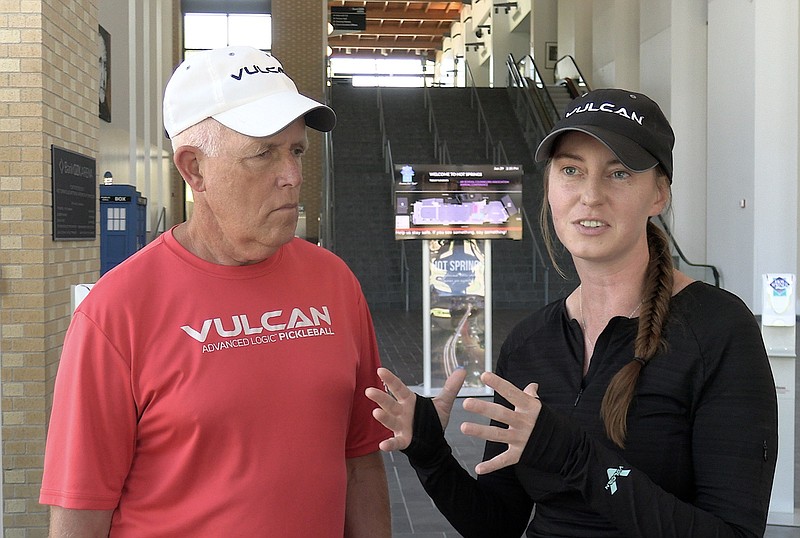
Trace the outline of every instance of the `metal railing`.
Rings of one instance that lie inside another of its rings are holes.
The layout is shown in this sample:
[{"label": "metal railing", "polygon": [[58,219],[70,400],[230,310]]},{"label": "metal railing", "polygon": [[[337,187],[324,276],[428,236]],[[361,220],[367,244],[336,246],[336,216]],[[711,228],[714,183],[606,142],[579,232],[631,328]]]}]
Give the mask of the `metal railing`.
[{"label": "metal railing", "polygon": [[573,98],[578,96],[591,90],[588,82],[576,62],[573,56],[569,55],[564,55],[556,62],[554,70],[554,77],[556,81],[564,81],[567,85]]},{"label": "metal railing", "polygon": [[531,110],[540,123],[542,136],[546,135],[559,118],[560,114],[551,96],[546,83],[540,72],[536,63],[529,54],[516,62],[512,54],[508,55],[507,65],[512,74],[512,80],[518,82],[521,87],[525,88],[532,104]]},{"label": "metal railing", "polygon": [[[677,242],[665,220],[662,215],[658,215],[658,223],[665,232],[668,237],[674,251],[680,261],[687,266],[693,268],[699,268],[704,271],[709,271],[712,276],[713,282],[716,287],[720,287],[720,275],[718,270],[715,266],[708,264],[702,264],[690,262],[686,257]],[[707,279],[703,278],[704,282]]]},{"label": "metal railing", "polygon": [[544,305],[549,304],[550,272],[550,267],[546,260],[550,258],[545,258],[542,252],[532,225],[525,209],[522,206],[521,210],[526,227],[531,238],[533,247],[532,250],[532,281],[534,284],[538,282],[538,269],[540,265],[544,272],[543,290],[544,292]]},{"label": "metal railing", "polygon": [[447,141],[440,135],[435,116],[429,88],[427,86],[423,89],[424,101],[424,105],[428,112],[428,129],[433,135],[434,156],[438,161],[439,164],[450,164],[452,163],[447,145]]},{"label": "metal railing", "polygon": [[[394,164],[391,149],[391,143],[386,129],[385,118],[381,88],[377,87],[377,104],[378,108],[379,124],[382,140],[382,148],[385,172],[389,175],[389,181],[392,188],[391,196],[393,204],[394,194]],[[404,288],[405,302],[405,311],[408,312],[410,307],[410,280],[409,275],[410,271],[407,257],[405,241],[401,241],[400,250],[401,248],[400,265],[400,280]]]},{"label": "metal railing", "polygon": [[490,159],[490,147],[492,164],[510,164],[504,147],[501,141],[495,142],[491,134],[487,117],[484,111],[472,73],[468,62],[465,63],[468,85],[470,89],[470,107],[473,108],[477,107],[478,113],[477,122],[477,130],[480,135],[482,127],[485,134],[484,138],[485,148],[485,157]]}]

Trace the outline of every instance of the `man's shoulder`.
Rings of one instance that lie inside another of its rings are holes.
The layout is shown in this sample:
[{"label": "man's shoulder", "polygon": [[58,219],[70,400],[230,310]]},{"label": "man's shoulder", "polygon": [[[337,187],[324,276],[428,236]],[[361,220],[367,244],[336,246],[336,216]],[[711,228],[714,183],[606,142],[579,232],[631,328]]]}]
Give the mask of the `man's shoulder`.
[{"label": "man's shoulder", "polygon": [[291,241],[284,246],[286,253],[291,256],[304,263],[309,262],[332,264],[343,267],[347,267],[345,262],[337,255],[331,251],[325,248],[312,243],[302,238],[294,237]]}]

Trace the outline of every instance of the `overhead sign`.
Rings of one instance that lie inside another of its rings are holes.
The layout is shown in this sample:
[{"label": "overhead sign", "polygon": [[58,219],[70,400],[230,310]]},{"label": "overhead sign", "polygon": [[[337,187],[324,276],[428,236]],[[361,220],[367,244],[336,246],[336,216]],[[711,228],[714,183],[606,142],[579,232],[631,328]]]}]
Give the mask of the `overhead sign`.
[{"label": "overhead sign", "polygon": [[89,157],[51,145],[52,165],[52,204],[53,240],[92,240],[96,238],[97,187],[95,160]]},{"label": "overhead sign", "polygon": [[364,31],[366,28],[366,7],[331,6],[331,11],[330,18],[334,31],[345,31],[349,32]]}]

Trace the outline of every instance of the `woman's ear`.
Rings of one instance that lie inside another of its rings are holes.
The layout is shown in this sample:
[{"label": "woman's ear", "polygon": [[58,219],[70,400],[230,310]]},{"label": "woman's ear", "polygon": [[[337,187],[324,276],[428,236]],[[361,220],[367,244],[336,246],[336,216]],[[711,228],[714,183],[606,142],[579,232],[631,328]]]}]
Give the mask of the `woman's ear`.
[{"label": "woman's ear", "polygon": [[174,153],[173,158],[174,163],[180,174],[193,191],[198,192],[202,192],[204,188],[203,176],[200,169],[200,159],[204,156],[202,152],[199,148],[192,146],[184,145],[177,148]]},{"label": "woman's ear", "polygon": [[671,190],[666,175],[656,175],[656,185],[658,194],[653,207],[653,213],[649,216],[655,216],[661,214],[668,205],[671,198]]}]

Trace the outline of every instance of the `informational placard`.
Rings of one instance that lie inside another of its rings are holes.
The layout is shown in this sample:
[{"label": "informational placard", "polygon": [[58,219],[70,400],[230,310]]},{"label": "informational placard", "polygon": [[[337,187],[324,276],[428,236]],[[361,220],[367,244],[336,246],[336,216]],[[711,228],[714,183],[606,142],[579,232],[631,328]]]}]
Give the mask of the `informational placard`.
[{"label": "informational placard", "polygon": [[460,367],[466,369],[467,375],[460,396],[489,395],[493,392],[480,381],[481,373],[491,369],[491,260],[490,241],[478,240],[430,240],[424,242],[423,278],[426,282],[423,303],[425,314],[423,340],[425,360],[423,376],[425,395],[437,394],[442,388],[447,377]]},{"label": "informational placard", "polygon": [[97,192],[96,164],[93,158],[51,145],[52,167],[52,204],[53,240],[92,240],[96,238]]},{"label": "informational placard", "polygon": [[366,7],[362,6],[351,7],[341,6],[331,6],[330,19],[334,31],[340,31],[351,32],[364,31],[366,28]]},{"label": "informational placard", "polygon": [[420,239],[522,239],[522,179],[523,171],[521,165],[422,165],[406,164],[395,166],[394,198],[395,206],[395,238],[399,240]]}]

